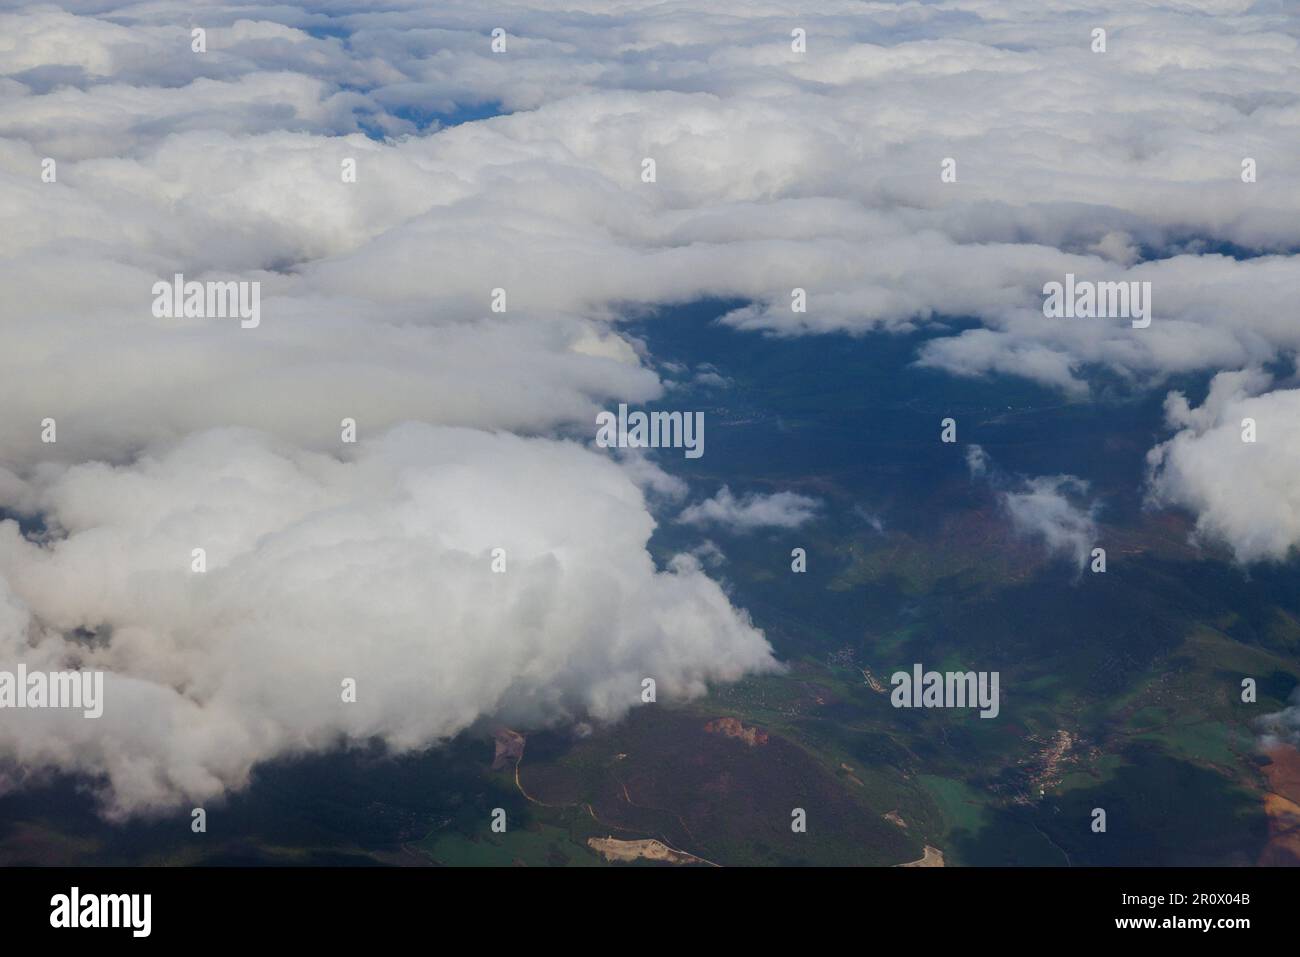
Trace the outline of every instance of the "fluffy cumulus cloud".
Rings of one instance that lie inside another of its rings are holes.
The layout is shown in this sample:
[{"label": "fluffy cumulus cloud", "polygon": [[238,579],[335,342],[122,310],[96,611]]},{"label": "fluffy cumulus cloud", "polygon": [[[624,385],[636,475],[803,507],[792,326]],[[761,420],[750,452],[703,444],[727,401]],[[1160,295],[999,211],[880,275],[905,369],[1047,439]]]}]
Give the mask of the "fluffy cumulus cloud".
[{"label": "fluffy cumulus cloud", "polygon": [[[492,10],[471,2],[73,3],[4,5],[0,25],[0,406],[0,507],[13,517],[0,537],[0,636],[8,659],[102,664],[121,710],[53,733],[6,733],[0,747],[13,769],[73,768],[101,780],[105,806],[120,814],[238,787],[256,761],[373,735],[398,748],[424,746],[490,715],[533,721],[620,713],[627,676],[651,669],[682,694],[772,662],[764,640],[689,559],[659,570],[645,556],[654,500],[680,501],[685,489],[650,460],[605,461],[571,443],[590,441],[596,410],[661,398],[673,371],[624,330],[624,317],[708,296],[742,301],[725,323],[774,336],[926,330],[915,361],[958,376],[1020,375],[1084,399],[1098,369],[1143,388],[1174,373],[1264,367],[1300,349],[1291,291],[1300,286],[1300,62],[1295,19],[1265,0],[950,0],[940,3],[715,3],[588,0],[565,7],[529,0]],[[1228,538],[1245,534],[1201,462],[1219,426],[1188,419],[1159,462],[1157,489]],[[1043,318],[1041,288],[1065,277],[1152,283],[1153,324]],[[260,323],[153,315],[153,283],[184,277],[261,283]],[[718,498],[692,507],[703,518],[805,520],[807,502]],[[1043,486],[1017,492],[1066,545],[1083,532],[1050,502],[1076,489]],[[363,692],[350,713],[326,703],[343,668],[354,669]],[[502,546],[511,558],[505,577],[482,576],[485,549]],[[188,575],[188,553],[202,543],[212,559],[206,578]],[[339,444],[340,420],[355,418],[361,440],[352,453]],[[1089,50],[1096,26],[1108,29],[1107,53]],[[1282,415],[1286,392],[1253,400]],[[727,370],[704,370],[701,380],[725,389]],[[1241,182],[1244,157],[1257,161],[1258,182]],[[957,182],[940,182],[943,159],[956,159]],[[192,52],[192,28],[206,29],[206,52]],[[1288,426],[1261,426],[1261,450]],[[791,50],[793,29],[807,31],[807,52]],[[492,52],[492,28],[506,30],[506,51]],[[791,310],[793,288],[806,290],[807,311]],[[57,443],[42,442],[44,419],[57,422]],[[656,160],[656,182],[642,182],[643,159]]]},{"label": "fluffy cumulus cloud", "polygon": [[737,497],[724,485],[714,497],[688,506],[678,517],[679,522],[696,525],[717,525],[743,532],[764,528],[790,529],[799,527],[815,517],[820,505],[818,499],[786,491],[768,494],[752,493]]},{"label": "fluffy cumulus cloud", "polygon": [[1228,546],[1240,562],[1284,560],[1300,540],[1300,389],[1281,389],[1265,392],[1270,377],[1258,372],[1241,372],[1216,375],[1204,403],[1194,408],[1181,393],[1171,393],[1166,402],[1167,422],[1177,433],[1149,453],[1151,503],[1185,508],[1195,514],[1198,537]]},{"label": "fluffy cumulus cloud", "polygon": [[[27,540],[12,519],[0,525],[0,571],[6,583],[0,626],[0,667],[76,664],[108,672],[103,718],[26,711],[0,725],[0,749],[30,768],[69,767],[104,776],[107,807],[115,814],[204,799],[244,783],[253,763],[272,756],[379,738],[395,750],[418,748],[460,732],[486,713],[527,727],[584,716],[615,720],[640,700],[641,680],[652,675],[664,695],[699,695],[706,684],[776,667],[766,642],[689,556],[658,571],[644,547],[654,526],[639,489],[618,466],[575,444],[412,423],[363,444],[345,460],[284,446],[265,435],[230,429],[204,432],[127,465],[83,464],[44,472],[26,501],[50,526],[41,540]],[[192,571],[193,547],[206,549],[207,572]],[[356,681],[356,704],[342,702],[341,681]]]}]

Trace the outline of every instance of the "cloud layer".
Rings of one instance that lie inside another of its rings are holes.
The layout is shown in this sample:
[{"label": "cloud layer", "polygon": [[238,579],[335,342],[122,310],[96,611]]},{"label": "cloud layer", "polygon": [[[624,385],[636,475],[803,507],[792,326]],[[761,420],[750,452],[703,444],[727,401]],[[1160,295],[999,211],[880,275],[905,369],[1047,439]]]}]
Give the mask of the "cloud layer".
[{"label": "cloud layer", "polygon": [[[625,331],[624,317],[708,296],[748,302],[723,319],[735,328],[779,336],[926,329],[917,362],[958,376],[1020,375],[1084,400],[1101,373],[1142,389],[1175,373],[1248,369],[1293,360],[1300,343],[1291,291],[1300,286],[1300,63],[1296,21],[1263,0],[952,0],[942,3],[711,4],[585,1],[576,5],[388,2],[193,5],[8,5],[0,18],[0,406],[0,507],[25,521],[0,523],[0,646],[7,661],[106,667],[111,705],[98,723],[27,712],[0,733],[14,781],[33,769],[68,768],[96,777],[108,812],[122,815],[238,788],[258,760],[377,736],[397,748],[426,746],[488,715],[538,723],[580,713],[616,718],[646,673],[681,695],[773,663],[765,641],[689,558],[656,570],[644,548],[654,521],[641,487],[678,500],[684,489],[647,460],[616,464],[585,449],[597,409],[660,398],[676,373]],[[1194,510],[1245,559],[1279,556],[1296,537],[1294,523],[1265,521],[1288,504],[1288,391],[1173,415],[1178,434],[1152,460],[1155,495]],[[1155,319],[1145,331],[1116,320],[1044,320],[1040,288],[1071,272],[1088,279],[1151,281]],[[174,275],[262,283],[262,325],[151,316],[151,286]],[[1058,548],[1077,552],[1089,519],[1061,504],[1073,488],[1043,478],[1008,495],[1011,517]],[[737,500],[728,493],[687,509],[693,520],[790,525],[811,513],[799,497]],[[1249,454],[1272,456],[1254,477],[1255,512],[1233,504],[1222,463]],[[1260,412],[1261,440],[1254,452],[1226,446],[1235,403]],[[336,703],[342,676],[358,678],[357,705]],[[190,550],[207,547],[211,570],[190,575]],[[341,419],[358,421],[359,446],[340,445]],[[491,574],[488,553],[505,547],[510,571]],[[1106,54],[1088,48],[1096,26],[1109,30]],[[1242,158],[1258,161],[1258,183],[1241,182]],[[207,53],[192,52],[191,28],[206,28]],[[492,53],[489,31],[507,30],[507,52]],[[40,441],[44,419],[57,420],[58,443]],[[943,159],[956,159],[957,182],[940,182]],[[807,30],[807,53],[791,50],[793,28]],[[641,181],[643,159],[656,159],[656,182]],[[807,311],[791,310],[793,288],[806,290]],[[489,309],[496,288],[507,292],[506,312]]]}]

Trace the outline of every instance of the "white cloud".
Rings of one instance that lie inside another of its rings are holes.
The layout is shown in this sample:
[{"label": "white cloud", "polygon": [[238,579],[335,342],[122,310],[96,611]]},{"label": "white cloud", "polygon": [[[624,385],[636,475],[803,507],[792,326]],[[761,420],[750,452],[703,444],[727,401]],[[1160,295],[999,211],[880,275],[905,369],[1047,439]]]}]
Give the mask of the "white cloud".
[{"label": "white cloud", "polygon": [[714,497],[688,506],[678,517],[677,522],[696,525],[720,525],[739,532],[746,532],[766,527],[787,529],[796,528],[815,518],[821,503],[817,499],[787,491],[768,494],[752,493],[737,498],[725,484]]},{"label": "white cloud", "polygon": [[1266,715],[1259,719],[1258,726],[1260,733],[1260,747],[1266,750],[1281,744],[1300,746],[1300,693],[1293,691],[1290,696],[1289,703],[1283,710]]},{"label": "white cloud", "polygon": [[[193,268],[294,268],[281,294],[314,303],[319,295],[378,304],[407,324],[463,323],[483,314],[487,289],[507,285],[518,310],[603,322],[622,301],[679,302],[707,295],[755,299],[726,320],[742,328],[789,334],[912,328],[945,316],[975,316],[986,328],[934,338],[917,358],[958,375],[1018,374],[1082,397],[1088,365],[1103,365],[1148,385],[1171,373],[1257,364],[1300,348],[1286,293],[1300,278],[1300,157],[1282,146],[1300,124],[1298,42],[1266,8],[1242,3],[1095,3],[1094,12],[1111,25],[1111,53],[1091,54],[1087,28],[1057,3],[960,1],[898,10],[841,2],[800,14],[812,40],[808,55],[788,52],[789,13],[776,9],[590,3],[577,21],[525,4],[511,8],[509,54],[490,53],[477,6],[457,3],[331,10],[350,41],[315,34],[320,12],[289,6],[210,11],[211,53],[188,53],[189,10],[168,4],[119,11],[113,21],[44,9],[8,15],[8,33],[20,38],[0,60],[17,92],[0,124],[16,151],[2,163],[26,249],[73,231],[100,252],[161,272],[183,259]],[[1106,321],[1052,321],[1041,317],[1041,285],[1066,274],[1153,282],[1156,318],[1150,331]],[[408,114],[495,101],[515,114],[429,134]],[[62,218],[50,219],[51,192],[33,181],[36,159],[48,153],[66,163]],[[86,71],[76,84],[49,89],[29,72],[37,66]],[[337,158],[358,153],[362,178],[351,191],[337,183]],[[1243,262],[1209,252],[1223,242],[1274,255]],[[645,189],[636,177],[642,156],[657,157],[660,182]],[[1238,161],[1248,154],[1261,162],[1260,183],[1240,183]],[[940,184],[937,161],[951,155],[959,161],[959,182]],[[789,311],[790,288],[809,290],[808,313]],[[362,127],[395,135],[387,143],[359,142]],[[1169,258],[1135,264],[1141,248]]]},{"label": "white cloud", "polygon": [[[1205,402],[1194,408],[1181,393],[1171,393],[1166,400],[1166,417],[1175,434],[1148,453],[1151,504],[1186,508],[1196,516],[1197,535],[1210,542],[1226,543],[1240,562],[1283,560],[1300,541],[1300,433],[1300,390],[1286,389],[1260,393],[1269,385],[1269,376],[1253,371],[1216,375]],[[1246,418],[1254,421],[1255,442],[1244,441]]]},{"label": "white cloud", "polygon": [[1088,505],[1076,504],[1075,500],[1087,494],[1088,483],[1073,476],[1059,475],[1034,477],[1027,480],[1021,490],[1003,492],[1002,503],[1020,533],[1040,538],[1051,552],[1067,555],[1081,566],[1085,564],[1098,536],[1095,516],[1098,506],[1094,503]]},{"label": "white cloud", "polygon": [[[656,573],[644,549],[651,522],[639,488],[672,500],[684,487],[645,459],[611,463],[559,439],[589,440],[594,413],[616,401],[643,403],[664,394],[653,358],[620,322],[640,307],[724,296],[752,302],[724,319],[739,329],[782,335],[924,328],[933,335],[916,361],[960,376],[1021,375],[1084,399],[1093,365],[1144,385],[1176,372],[1249,368],[1300,350],[1292,300],[1300,241],[1300,67],[1290,22],[1247,0],[1095,0],[1085,21],[1063,0],[884,5],[828,0],[812,12],[775,5],[585,0],[564,17],[542,2],[509,7],[510,53],[491,54],[480,3],[417,3],[205,6],[209,53],[190,53],[191,3],[73,3],[0,13],[0,407],[0,501],[52,523],[53,542],[25,541],[11,522],[0,527],[0,648],[55,663],[74,651],[110,669],[115,708],[100,722],[4,727],[5,752],[20,764],[107,774],[105,801],[119,813],[238,787],[256,760],[376,734],[397,747],[418,747],[497,709],[540,721],[579,711],[616,716],[626,676],[654,667],[683,692],[771,664],[765,643],[690,560]],[[1042,319],[1040,286],[1065,274],[1154,283],[1152,328]],[[262,281],[262,326],[152,318],[150,287],[173,274]],[[1258,522],[1226,519],[1214,466],[1195,455],[1215,429],[1187,422],[1159,465],[1158,487],[1234,538]],[[1089,527],[1070,479],[1036,479],[1007,493],[1011,516],[1057,549],[1074,550]],[[727,490],[681,516],[743,528],[802,524],[816,503],[791,492],[737,499]],[[509,536],[523,545],[506,578],[479,580],[482,550]],[[356,709],[322,711],[344,666],[363,677]],[[215,569],[199,582],[175,571],[198,535],[210,543]],[[495,105],[512,114],[444,129],[433,114]],[[356,417],[363,439],[353,462],[335,461],[340,418]],[[1286,450],[1254,489],[1285,506]],[[1110,24],[1112,49],[1103,62],[1086,50],[1092,21]],[[1260,183],[1241,184],[1237,165],[1246,154],[1260,160]],[[788,50],[795,15],[810,37],[807,55]],[[103,629],[90,651],[66,636],[78,626]],[[939,160],[958,159],[959,183],[939,184]],[[642,157],[657,158],[658,183],[638,181]],[[58,419],[58,444],[40,443],[42,418]],[[808,289],[808,313],[789,311],[792,287]],[[1275,554],[1286,526],[1245,554]],[[493,288],[508,289],[508,313],[488,311]],[[58,160],[58,183],[40,182],[42,158]],[[357,183],[340,182],[342,158],[358,159]],[[1223,245],[1262,255],[1244,262],[1215,253]],[[280,685],[289,665],[307,669],[301,685]],[[979,327],[954,332],[947,317],[972,318]]]},{"label": "white cloud", "polygon": [[[12,520],[0,525],[0,668],[58,666],[70,661],[107,671],[104,717],[93,721],[61,712],[12,712],[0,726],[0,753],[27,768],[71,768],[99,778],[108,813],[125,814],[209,799],[244,784],[255,762],[377,737],[396,750],[427,747],[490,715],[526,727],[583,716],[614,720],[639,703],[642,677],[655,677],[661,696],[698,696],[706,684],[776,667],[765,639],[689,556],[657,571],[645,547],[654,524],[635,485],[616,464],[574,444],[409,424],[361,445],[347,462],[285,446],[261,434],[232,430],[204,432],[128,466],[86,464],[44,472],[27,499],[51,524],[50,541],[25,540]],[[357,704],[342,704],[339,683],[348,676],[358,681]],[[193,547],[206,548],[208,572],[190,572]],[[88,647],[70,636],[78,628],[109,638]],[[492,549],[506,549],[506,573],[492,572]]]},{"label": "white cloud", "polygon": [[1041,541],[1050,553],[1064,555],[1080,566],[1085,565],[1097,540],[1097,516],[1101,505],[1095,501],[1088,501],[1089,483],[1073,475],[1038,476],[1034,477],[1008,476],[995,468],[982,446],[972,444],[967,447],[966,459],[971,476],[988,482],[995,492],[999,503],[1018,533]]}]

